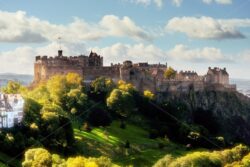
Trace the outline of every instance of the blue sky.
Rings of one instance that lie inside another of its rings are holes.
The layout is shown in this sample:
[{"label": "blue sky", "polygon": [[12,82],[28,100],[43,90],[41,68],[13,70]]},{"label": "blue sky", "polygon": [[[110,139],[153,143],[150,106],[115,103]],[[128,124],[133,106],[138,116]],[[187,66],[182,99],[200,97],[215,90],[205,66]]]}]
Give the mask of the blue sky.
[{"label": "blue sky", "polygon": [[91,49],[104,56],[105,65],[109,65],[112,62],[121,62],[125,60],[130,59],[135,62],[139,61],[152,63],[161,62],[169,65],[178,70],[194,70],[201,74],[205,74],[209,66],[226,67],[233,78],[250,78],[250,4],[250,0],[132,0],[78,0],[70,1],[62,0],[44,1],[26,0],[0,0],[0,73],[10,72],[17,73],[25,73],[32,74],[34,58],[37,55],[55,55],[58,49],[58,44],[57,37],[62,36],[62,46],[65,55],[88,54]]}]

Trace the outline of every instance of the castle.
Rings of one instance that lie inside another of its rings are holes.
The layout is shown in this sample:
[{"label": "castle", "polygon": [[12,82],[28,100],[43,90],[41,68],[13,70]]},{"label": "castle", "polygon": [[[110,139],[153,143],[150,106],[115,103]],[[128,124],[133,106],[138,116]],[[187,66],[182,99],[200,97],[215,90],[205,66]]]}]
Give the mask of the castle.
[{"label": "castle", "polygon": [[236,90],[236,85],[229,85],[229,75],[225,68],[221,69],[217,67],[213,69],[209,67],[207,74],[202,76],[193,71],[181,71],[172,79],[165,79],[164,74],[167,68],[167,64],[162,64],[134,63],[128,60],[123,62],[123,64],[112,64],[109,66],[103,66],[103,57],[91,51],[89,56],[84,55],[67,57],[63,55],[63,51],[59,49],[57,57],[40,56],[36,56],[36,60],[34,66],[34,84],[47,80],[53,76],[59,74],[63,75],[71,72],[79,74],[85,78],[85,83],[89,83],[99,77],[103,77],[110,78],[116,82],[119,80],[123,80],[127,82],[131,83],[140,91],[146,90],[151,90],[152,92],[181,91],[187,91],[191,89],[197,90],[211,89],[224,90],[228,90],[232,91]]}]

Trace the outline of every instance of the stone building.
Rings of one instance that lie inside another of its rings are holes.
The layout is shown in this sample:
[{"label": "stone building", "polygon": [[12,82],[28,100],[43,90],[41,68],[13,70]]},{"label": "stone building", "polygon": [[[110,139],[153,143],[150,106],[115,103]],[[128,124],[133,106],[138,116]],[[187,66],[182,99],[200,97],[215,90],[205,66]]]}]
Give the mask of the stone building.
[{"label": "stone building", "polygon": [[190,80],[198,80],[199,78],[198,74],[196,72],[192,71],[181,71],[176,75],[176,79],[179,80],[187,81]]},{"label": "stone building", "polygon": [[0,128],[9,128],[14,127],[15,124],[21,123],[23,117],[23,113],[24,99],[18,94],[4,94],[0,93]]},{"label": "stone building", "polygon": [[229,83],[229,74],[227,73],[226,68],[222,69],[221,69],[217,67],[213,68],[213,70],[210,66],[208,69],[207,75],[205,77],[205,82],[208,83],[213,84],[217,84],[228,85]]},{"label": "stone building", "polygon": [[153,92],[176,91],[187,91],[192,88],[197,91],[202,90],[206,88],[215,88],[221,90],[236,90],[236,85],[229,85],[229,76],[225,68],[223,69],[217,68],[209,68],[207,74],[202,76],[193,71],[181,71],[177,74],[175,78],[170,80],[164,78],[164,73],[167,68],[167,64],[148,64],[147,62],[135,63],[129,60],[124,61],[123,64],[112,64],[109,66],[103,66],[103,57],[91,51],[89,56],[82,55],[78,56],[71,56],[69,57],[63,56],[63,51],[59,49],[57,57],[37,56],[34,67],[34,84],[47,80],[51,77],[58,74],[66,74],[70,72],[78,73],[80,75],[84,77],[85,83],[89,83],[99,77],[103,77],[110,78],[115,81],[122,80],[131,83],[140,91],[146,90],[147,89]]}]

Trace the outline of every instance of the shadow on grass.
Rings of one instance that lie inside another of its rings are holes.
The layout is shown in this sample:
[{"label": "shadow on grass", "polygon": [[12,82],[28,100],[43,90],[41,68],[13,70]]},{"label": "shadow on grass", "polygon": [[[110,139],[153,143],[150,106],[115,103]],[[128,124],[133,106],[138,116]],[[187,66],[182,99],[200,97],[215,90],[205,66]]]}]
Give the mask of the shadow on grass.
[{"label": "shadow on grass", "polygon": [[[167,154],[170,154],[175,157],[182,156],[187,152],[183,146],[178,145],[171,142],[166,139],[150,139],[148,136],[148,132],[140,127],[129,124],[126,124],[126,129],[121,129],[119,121],[113,121],[111,126],[103,128],[104,127],[95,128],[90,132],[81,131],[77,129],[74,130],[76,139],[83,144],[83,146],[85,149],[85,153],[91,156],[98,156],[102,155],[107,156],[112,159],[112,161],[122,166],[128,165],[141,166],[152,166],[157,160],[161,158]],[[128,139],[130,145],[129,149],[124,148],[125,143]],[[159,143],[161,143],[165,146],[163,148],[159,148]]]}]

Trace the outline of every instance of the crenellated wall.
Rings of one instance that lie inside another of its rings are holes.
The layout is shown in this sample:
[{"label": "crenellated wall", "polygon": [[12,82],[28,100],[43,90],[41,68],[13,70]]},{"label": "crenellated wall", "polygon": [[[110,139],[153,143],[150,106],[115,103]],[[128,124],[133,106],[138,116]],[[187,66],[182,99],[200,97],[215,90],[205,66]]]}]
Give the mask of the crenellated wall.
[{"label": "crenellated wall", "polygon": [[213,89],[225,91],[236,91],[236,85],[229,85],[229,75],[225,68],[221,69],[217,67],[213,68],[213,69],[209,67],[207,74],[203,76],[199,76],[196,72],[192,71],[181,71],[172,79],[165,79],[164,74],[167,68],[167,64],[157,64],[139,63],[133,64],[133,62],[129,60],[123,62],[123,64],[111,64],[111,66],[103,66],[103,57],[91,51],[89,56],[82,55],[78,56],[71,56],[69,57],[63,56],[63,52],[60,49],[58,52],[58,56],[54,57],[42,56],[37,56],[36,61],[34,65],[34,84],[38,83],[41,81],[45,81],[55,75],[64,75],[68,73],[76,73],[80,75],[84,78],[86,82],[90,82],[95,79],[99,77],[105,77],[113,79],[114,81],[123,80],[127,82],[132,83],[139,91],[150,90],[153,92],[186,92],[192,89],[193,90],[198,91],[206,89]]}]

